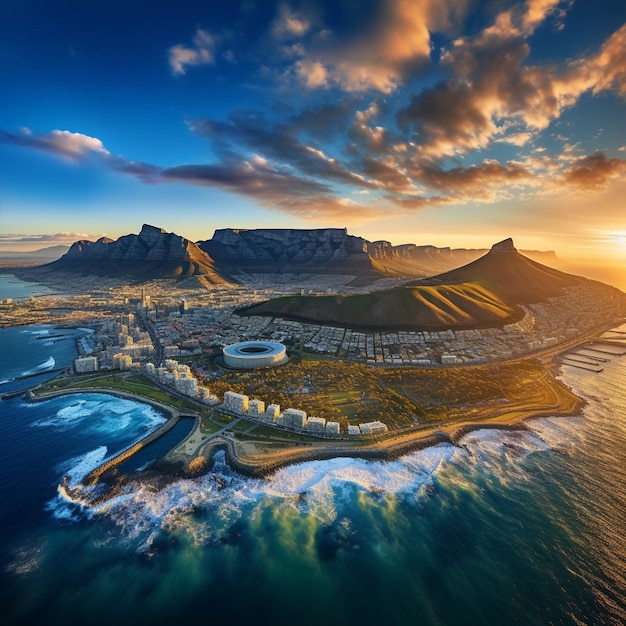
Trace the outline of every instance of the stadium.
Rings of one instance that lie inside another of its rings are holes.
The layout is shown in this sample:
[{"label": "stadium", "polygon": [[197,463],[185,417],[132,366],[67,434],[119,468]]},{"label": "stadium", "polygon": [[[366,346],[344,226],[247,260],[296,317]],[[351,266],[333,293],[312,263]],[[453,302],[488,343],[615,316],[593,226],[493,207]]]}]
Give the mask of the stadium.
[{"label": "stadium", "polygon": [[224,362],[228,367],[240,369],[249,369],[282,365],[289,360],[286,352],[286,348],[282,343],[267,341],[247,341],[229,345],[223,348],[223,358]]}]

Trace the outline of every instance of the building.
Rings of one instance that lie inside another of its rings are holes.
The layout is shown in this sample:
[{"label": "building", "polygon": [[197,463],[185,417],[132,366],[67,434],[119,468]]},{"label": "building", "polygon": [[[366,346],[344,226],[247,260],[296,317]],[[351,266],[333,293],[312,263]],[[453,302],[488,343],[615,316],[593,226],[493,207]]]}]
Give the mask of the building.
[{"label": "building", "polygon": [[223,407],[227,410],[237,413],[242,414],[248,411],[249,404],[249,400],[248,396],[229,391],[224,393]]},{"label": "building", "polygon": [[384,434],[388,432],[388,429],[387,425],[379,421],[372,421],[374,422],[364,423],[359,425],[360,430],[362,434]]},{"label": "building", "polygon": [[348,428],[348,435],[351,436],[357,436],[361,435],[361,431],[359,427],[355,425],[349,425]]},{"label": "building", "polygon": [[258,418],[262,417],[265,412],[265,404],[263,401],[256,399],[249,400],[248,411],[249,416]]},{"label": "building", "polygon": [[75,371],[77,374],[93,372],[98,371],[99,365],[97,357],[93,356],[85,356],[83,357],[79,357],[75,359],[74,364]]},{"label": "building", "polygon": [[271,404],[266,407],[263,417],[265,421],[273,422],[281,416],[280,411],[280,404]]},{"label": "building", "polygon": [[174,381],[174,386],[177,391],[183,394],[190,396],[195,396],[197,392],[197,382],[195,378],[191,377],[180,377]]},{"label": "building", "polygon": [[304,429],[307,423],[307,414],[305,411],[293,408],[287,408],[283,413],[283,425],[286,427]]},{"label": "building", "polygon": [[209,388],[202,386],[198,387],[197,394],[200,400],[205,403],[211,405],[220,403],[218,399],[214,394],[212,394]]},{"label": "building", "polygon": [[128,355],[120,353],[116,353],[112,358],[113,369],[126,370],[130,369],[133,363],[132,357]]},{"label": "building", "polygon": [[312,431],[322,433],[325,431],[326,423],[326,419],[314,416],[312,416],[307,418],[306,426],[307,430],[311,430]]},{"label": "building", "polygon": [[442,354],[441,359],[441,363],[444,365],[452,365],[457,363],[457,359],[456,355],[450,354]]},{"label": "building", "polygon": [[269,341],[247,341],[229,345],[223,348],[223,355],[224,363],[229,367],[240,369],[250,369],[264,367],[271,367],[281,365],[285,363],[289,360],[287,355],[285,346],[281,343]]},{"label": "building", "polygon": [[340,426],[339,422],[329,421],[326,424],[325,431],[327,435],[339,435],[340,433]]}]

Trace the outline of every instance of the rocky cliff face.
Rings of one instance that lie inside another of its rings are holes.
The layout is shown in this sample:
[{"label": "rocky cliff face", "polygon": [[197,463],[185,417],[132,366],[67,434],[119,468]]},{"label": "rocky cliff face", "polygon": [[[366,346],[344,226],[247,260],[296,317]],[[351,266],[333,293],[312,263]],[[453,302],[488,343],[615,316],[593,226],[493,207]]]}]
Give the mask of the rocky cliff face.
[{"label": "rocky cliff face", "polygon": [[215,270],[213,260],[194,243],[176,234],[145,224],[138,235],[130,234],[115,240],[102,237],[95,242],[82,240],[74,243],[66,255],[49,266],[55,269],[107,276],[126,276],[144,280],[152,278],[201,276],[212,282],[224,282]]},{"label": "rocky cliff face", "polygon": [[257,229],[253,230],[221,229],[216,231],[212,239],[198,243],[199,247],[207,253],[218,263],[250,271],[264,272],[325,271],[343,271],[350,274],[345,268],[355,264],[370,266],[366,240],[348,234],[346,229]]},{"label": "rocky cliff face", "polygon": [[[412,244],[395,245],[383,240],[371,242],[361,237],[349,235],[346,228],[310,229],[218,229],[210,240],[194,243],[180,236],[149,225],[144,225],[138,235],[127,235],[115,240],[102,238],[94,242],[84,240],[75,242],[67,253],[49,267],[88,274],[134,277],[138,279],[169,277],[202,276],[204,280],[215,283],[247,273],[309,273],[350,275],[365,283],[383,277],[419,277],[432,276],[468,264],[485,254],[486,250],[454,249]],[[517,252],[509,238],[493,246],[494,253]],[[551,255],[549,260],[557,260],[553,253],[538,253],[534,255]]]}]

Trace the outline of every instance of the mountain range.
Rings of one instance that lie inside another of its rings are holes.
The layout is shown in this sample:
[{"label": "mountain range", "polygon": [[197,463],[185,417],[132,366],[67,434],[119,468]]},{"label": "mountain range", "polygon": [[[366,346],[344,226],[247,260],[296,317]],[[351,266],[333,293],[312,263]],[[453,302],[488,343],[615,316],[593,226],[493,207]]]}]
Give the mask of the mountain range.
[{"label": "mountain range", "polygon": [[493,246],[486,255],[462,267],[413,284],[364,294],[324,296],[287,296],[256,304],[239,312],[244,315],[261,315],[368,330],[393,329],[436,330],[503,326],[519,319],[524,315],[518,304],[537,302],[561,295],[564,288],[583,283],[586,279],[555,270],[530,259],[517,251],[510,238]]},{"label": "mountain range", "polygon": [[[181,278],[194,276],[206,283],[240,282],[248,273],[287,273],[340,274],[354,277],[354,284],[371,282],[382,277],[418,278],[444,272],[468,263],[485,254],[486,250],[441,248],[429,245],[404,244],[395,246],[386,241],[371,241],[348,234],[347,229],[217,229],[211,239],[196,242],[145,223],[139,234],[129,234],[114,240],[104,237],[94,242],[86,240],[76,241],[63,257],[46,266],[51,269],[103,276],[127,277],[138,281],[156,278]],[[553,252],[526,252],[530,256],[548,263],[558,261]]]}]

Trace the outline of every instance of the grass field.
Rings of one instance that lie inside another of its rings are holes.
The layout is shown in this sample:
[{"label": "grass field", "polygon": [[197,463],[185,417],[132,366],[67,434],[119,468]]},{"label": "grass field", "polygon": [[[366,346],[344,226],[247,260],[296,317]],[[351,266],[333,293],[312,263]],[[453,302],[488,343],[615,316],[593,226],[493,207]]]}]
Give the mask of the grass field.
[{"label": "grass field", "polygon": [[143,376],[134,376],[126,378],[122,376],[113,374],[100,377],[91,377],[87,379],[73,379],[66,381],[56,381],[49,386],[50,389],[85,389],[118,390],[133,393],[144,397],[176,408],[180,410],[197,413],[200,408],[197,404],[168,393],[156,386],[147,378]]}]

